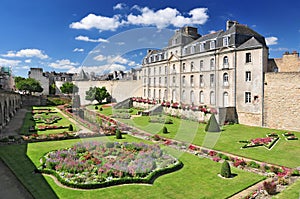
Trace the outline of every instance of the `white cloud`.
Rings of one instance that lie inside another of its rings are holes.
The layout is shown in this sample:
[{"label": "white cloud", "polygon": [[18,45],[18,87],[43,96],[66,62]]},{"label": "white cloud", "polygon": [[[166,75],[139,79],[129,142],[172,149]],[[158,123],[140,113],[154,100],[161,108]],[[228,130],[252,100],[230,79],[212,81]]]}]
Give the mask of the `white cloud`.
[{"label": "white cloud", "polygon": [[28,59],[23,62],[27,63],[31,63],[31,59]]},{"label": "white cloud", "polygon": [[120,64],[124,64],[130,66],[136,65],[135,64],[135,62],[122,57],[123,56],[110,56],[112,55],[106,56],[100,54],[96,56],[95,55],[94,60],[99,61],[105,61],[109,64],[117,63]]},{"label": "white cloud", "polygon": [[112,17],[98,16],[94,14],[89,14],[89,15],[85,17],[79,22],[72,22],[74,23],[70,24],[70,28],[77,29],[84,29],[88,30],[94,28],[95,28],[101,31],[104,30],[109,30],[113,31],[117,29],[121,24],[122,26],[122,22],[120,22],[120,17],[119,15],[115,15]]},{"label": "white cloud", "polygon": [[274,36],[265,38],[266,42],[266,43],[268,46],[271,45],[276,45],[278,42],[277,43],[278,39],[277,37],[272,37]]},{"label": "white cloud", "polygon": [[86,36],[80,36],[82,35],[78,36],[74,39],[77,40],[89,42],[99,42],[108,43],[108,40],[100,38],[96,39],[90,39],[90,38]]},{"label": "white cloud", "polygon": [[94,72],[98,74],[104,74],[115,71],[122,70],[120,71],[125,71],[126,69],[127,68],[123,65],[119,64],[105,64],[107,65],[97,66],[85,66],[76,68],[76,67],[71,68],[67,71],[70,73],[79,73],[81,69],[81,68],[86,72],[91,73],[89,72]]},{"label": "white cloud", "polygon": [[94,60],[101,61],[103,61],[107,59],[107,57],[103,55],[99,54],[101,55],[96,55],[98,56],[94,57]]},{"label": "white cloud", "polygon": [[125,42],[117,42],[116,44],[120,46],[123,45],[125,45]]},{"label": "white cloud", "polygon": [[72,51],[75,52],[84,52],[84,49],[80,48],[76,48]]},{"label": "white cloud", "polygon": [[209,34],[216,33],[216,31],[215,30],[211,30],[210,29]]},{"label": "white cloud", "polygon": [[36,57],[42,59],[47,59],[48,57],[48,55],[44,54],[41,50],[37,49],[22,49],[22,50],[15,52],[17,51],[8,51],[8,53],[4,55],[1,56],[8,57]]},{"label": "white cloud", "polygon": [[[113,31],[122,26],[127,25],[155,26],[160,29],[165,28],[171,25],[177,27],[181,27],[185,25],[203,25],[207,21],[209,17],[207,13],[208,9],[206,8],[197,8],[193,9],[188,12],[187,16],[185,16],[176,9],[168,7],[163,9],[160,9],[155,11],[147,7],[140,7],[136,5],[131,8],[137,10],[142,14],[136,15],[132,13],[127,16],[115,15],[112,17],[101,16],[101,15],[90,14],[83,18],[78,22],[74,22],[70,24],[70,28],[77,29],[84,29],[88,30],[94,28],[95,28],[101,31],[105,30],[109,30]],[[125,4],[117,4],[113,9],[120,9],[124,8]],[[121,18],[128,18],[125,20]]]},{"label": "white cloud", "polygon": [[280,47],[278,48],[270,48],[270,51],[289,51],[289,49],[287,48]]},{"label": "white cloud", "polygon": [[124,3],[120,3],[116,4],[113,8],[114,10],[118,10],[116,9],[120,10],[124,9],[126,6],[126,4]]},{"label": "white cloud", "polygon": [[31,68],[28,66],[19,66],[21,67],[18,66],[14,68],[17,69],[23,69],[27,70]]},{"label": "white cloud", "polygon": [[63,60],[58,60],[55,62],[50,63],[49,66],[56,69],[69,69],[74,68],[74,67],[79,65],[78,63],[74,63],[72,62],[68,59],[61,59]]},{"label": "white cloud", "polygon": [[21,63],[21,61],[19,60],[11,60],[0,58],[0,66],[15,66]]},{"label": "white cloud", "polygon": [[141,8],[137,6],[132,7],[140,11],[142,15],[139,15],[129,14],[127,18],[129,24],[137,25],[150,26],[155,26],[160,29],[168,27],[170,25],[172,25],[176,27],[181,27],[185,25],[194,25],[199,24],[201,25],[205,23],[209,17],[208,18],[207,12],[207,8],[196,8],[190,11],[188,15],[191,17],[184,17],[177,9],[173,8],[169,8],[169,7],[155,11],[147,7]]}]

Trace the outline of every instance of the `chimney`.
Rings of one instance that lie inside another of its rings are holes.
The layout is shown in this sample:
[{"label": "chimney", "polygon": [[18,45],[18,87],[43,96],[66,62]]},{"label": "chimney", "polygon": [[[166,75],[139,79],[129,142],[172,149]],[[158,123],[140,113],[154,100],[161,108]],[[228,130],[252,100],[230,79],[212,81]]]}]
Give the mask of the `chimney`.
[{"label": "chimney", "polygon": [[240,24],[236,21],[228,20],[226,23],[226,30],[228,30],[233,26],[237,24]]}]

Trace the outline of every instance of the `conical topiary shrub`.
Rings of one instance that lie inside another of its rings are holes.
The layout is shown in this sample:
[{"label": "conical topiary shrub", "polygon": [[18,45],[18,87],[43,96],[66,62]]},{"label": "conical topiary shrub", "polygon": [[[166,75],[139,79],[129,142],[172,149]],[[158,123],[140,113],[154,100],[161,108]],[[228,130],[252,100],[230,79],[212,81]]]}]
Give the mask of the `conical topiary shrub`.
[{"label": "conical topiary shrub", "polygon": [[221,176],[226,178],[230,178],[231,176],[231,171],[229,163],[225,160],[222,165],[221,170]]},{"label": "conical topiary shrub", "polygon": [[71,123],[68,128],[69,131],[73,131],[73,125]]},{"label": "conical topiary shrub", "polygon": [[122,139],[122,135],[120,130],[118,128],[116,131],[116,139]]},{"label": "conical topiary shrub", "polygon": [[167,126],[166,128],[164,125],[163,130],[163,134],[167,134],[168,132]]},{"label": "conical topiary shrub", "polygon": [[208,132],[220,132],[220,128],[218,123],[216,119],[214,114],[212,114],[205,128],[205,131]]}]

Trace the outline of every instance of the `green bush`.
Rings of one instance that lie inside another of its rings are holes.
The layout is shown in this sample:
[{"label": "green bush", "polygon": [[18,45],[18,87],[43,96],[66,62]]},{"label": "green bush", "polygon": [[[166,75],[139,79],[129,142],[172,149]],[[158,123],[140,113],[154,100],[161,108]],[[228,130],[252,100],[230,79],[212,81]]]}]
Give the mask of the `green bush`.
[{"label": "green bush", "polygon": [[219,153],[218,156],[223,159],[225,160],[229,160],[229,157],[228,156],[221,153]]},{"label": "green bush", "polygon": [[167,126],[166,128],[164,125],[163,130],[163,134],[167,134],[168,132]]},{"label": "green bush", "polygon": [[71,123],[68,128],[69,131],[73,131],[73,125]]},{"label": "green bush", "polygon": [[95,109],[98,110],[98,106],[95,106]]},{"label": "green bush", "polygon": [[112,142],[107,142],[106,145],[107,148],[113,148],[114,147],[114,143]]},{"label": "green bush", "polygon": [[103,109],[104,108],[100,107],[99,111],[103,111]]},{"label": "green bush", "polygon": [[167,124],[173,124],[173,122],[171,118],[167,118],[164,123]]},{"label": "green bush", "polygon": [[247,163],[248,166],[254,168],[260,168],[260,165],[254,161],[251,161]]},{"label": "green bush", "polygon": [[221,170],[221,176],[225,177],[226,178],[230,178],[231,176],[231,171],[229,163],[225,160],[222,165]]},{"label": "green bush", "polygon": [[120,130],[118,128],[116,131],[116,139],[122,139],[122,135]]}]

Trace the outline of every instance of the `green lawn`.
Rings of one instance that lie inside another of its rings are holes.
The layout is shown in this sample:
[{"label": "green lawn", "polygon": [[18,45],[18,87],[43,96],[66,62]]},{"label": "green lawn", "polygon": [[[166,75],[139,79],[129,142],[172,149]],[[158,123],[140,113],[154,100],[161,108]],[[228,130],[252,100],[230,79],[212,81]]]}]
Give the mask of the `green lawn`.
[{"label": "green lawn", "polygon": [[[54,111],[57,113],[49,113],[48,115],[42,114],[43,116],[48,117],[55,115],[56,115],[62,118],[54,123],[48,125],[55,126],[69,126],[71,123],[73,126],[73,128],[75,132],[78,128],[79,129],[75,124],[71,122],[60,113],[55,111],[58,111],[57,110],[55,107],[47,106],[44,107],[40,106],[38,107],[33,107],[34,110],[43,109],[51,109],[51,111]],[[41,125],[43,126],[49,124],[41,123],[36,123],[33,121],[31,119],[32,114],[31,113],[27,113],[25,118],[24,121],[23,127],[21,131],[23,134],[32,134],[28,132],[26,133],[26,129],[28,131],[29,126],[35,126],[37,129],[37,126]],[[41,131],[38,130],[37,133],[40,134],[46,134],[44,135],[63,133],[64,131],[68,131],[68,128],[63,128],[65,129],[57,129]]]},{"label": "green lawn", "polygon": [[300,180],[298,179],[299,180],[292,185],[287,188],[287,189],[275,196],[275,198],[283,198],[281,199],[288,198],[294,199],[300,198]]},{"label": "green lawn", "polygon": [[[171,118],[174,123],[170,124],[148,123],[150,117],[144,116],[131,119],[117,119],[122,122],[139,128],[152,134],[158,134],[165,137],[187,142],[217,150],[228,152],[233,154],[271,163],[291,167],[295,167],[300,166],[300,139],[287,141],[281,134],[287,131],[285,131],[258,127],[253,127],[239,124],[224,126],[221,133],[207,133],[204,131],[205,125],[196,122],[185,120],[181,120],[177,118]],[[254,138],[266,137],[266,134],[274,132],[280,134],[280,139],[272,149],[268,150],[263,147],[257,147],[242,149],[243,144],[237,142],[243,140],[250,140]],[[169,134],[163,134],[162,131],[163,126],[167,127]],[[300,137],[300,133],[295,132],[296,137]]]},{"label": "green lawn", "polygon": [[0,157],[10,168],[15,174],[22,183],[31,193],[35,198],[43,198],[54,199],[58,197],[56,195],[53,191],[42,175],[34,174],[35,166],[26,154],[27,149],[27,145],[23,144],[21,145],[10,145],[0,146]]},{"label": "green lawn", "polygon": [[[180,170],[176,172],[162,176],[155,180],[154,185],[126,185],[93,190],[73,190],[60,187],[54,183],[53,179],[46,176],[45,178],[59,198],[98,198],[102,197],[109,198],[191,198],[226,198],[263,179],[263,177],[258,175],[234,168],[232,168],[233,173],[238,175],[232,179],[222,179],[217,176],[217,174],[220,170],[222,164],[203,158],[197,158],[199,157],[187,153],[183,153],[170,149],[169,149],[174,155],[178,156],[180,160],[184,163],[184,167]],[[48,142],[38,143],[32,143],[28,145],[27,153],[29,157],[35,165],[40,165],[39,159],[42,155],[51,150],[68,147],[80,140],[67,140],[65,141]],[[126,135],[122,141],[130,142],[134,141],[139,142],[140,140]],[[91,138],[86,140],[102,140],[109,139],[106,137],[99,138]],[[113,136],[109,138],[115,141]]]}]

